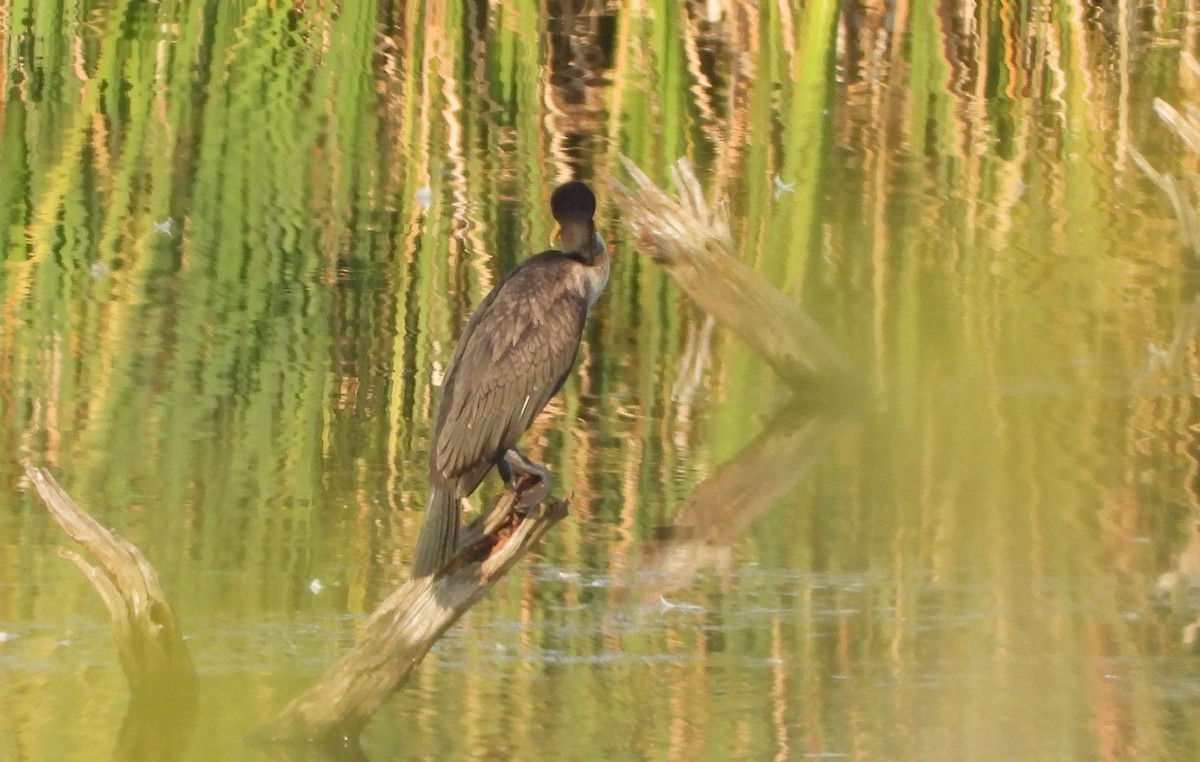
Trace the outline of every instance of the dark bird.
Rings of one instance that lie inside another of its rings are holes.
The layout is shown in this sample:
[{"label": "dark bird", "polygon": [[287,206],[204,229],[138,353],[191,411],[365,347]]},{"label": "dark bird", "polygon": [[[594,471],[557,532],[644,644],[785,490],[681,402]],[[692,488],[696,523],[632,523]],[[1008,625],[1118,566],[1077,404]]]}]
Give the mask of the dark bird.
[{"label": "dark bird", "polygon": [[412,568],[413,577],[435,574],[456,550],[462,499],[474,492],[493,465],[511,487],[519,471],[545,476],[544,470],[528,462],[515,449],[516,442],[566,380],[575,360],[587,312],[602,293],[610,273],[610,255],[594,224],[595,196],[585,183],[574,181],[559,186],[550,197],[551,210],[558,224],[561,249],[541,252],[514,269],[491,290],[466,324],[445,375],[429,457],[430,494]]}]

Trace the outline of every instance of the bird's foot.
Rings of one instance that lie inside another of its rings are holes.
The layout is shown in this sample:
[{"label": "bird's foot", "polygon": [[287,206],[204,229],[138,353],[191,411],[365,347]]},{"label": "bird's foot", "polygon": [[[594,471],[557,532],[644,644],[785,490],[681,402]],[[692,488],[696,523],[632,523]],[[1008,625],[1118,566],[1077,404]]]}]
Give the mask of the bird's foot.
[{"label": "bird's foot", "polygon": [[504,475],[507,486],[518,495],[516,509],[520,514],[525,514],[544,500],[550,494],[552,482],[551,472],[545,465],[537,463],[527,458],[517,449],[511,448],[505,452],[503,459],[504,466],[501,470]]}]

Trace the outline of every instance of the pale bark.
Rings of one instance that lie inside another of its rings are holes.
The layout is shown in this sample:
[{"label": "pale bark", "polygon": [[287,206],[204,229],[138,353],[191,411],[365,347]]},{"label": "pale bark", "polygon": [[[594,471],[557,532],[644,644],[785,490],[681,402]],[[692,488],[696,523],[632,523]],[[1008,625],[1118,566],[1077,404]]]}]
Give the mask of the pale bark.
[{"label": "pale bark", "polygon": [[622,211],[622,219],[636,234],[636,250],[660,263],[679,286],[702,310],[743,339],[787,381],[799,387],[818,380],[847,376],[848,362],[823,329],[803,310],[758,272],[736,258],[728,222],[728,206],[724,200],[710,208],[689,161],[681,157],[671,171],[678,195],[673,197],[660,188],[633,162],[623,157],[624,165],[633,182],[632,188],[612,180]]},{"label": "pale bark", "polygon": [[92,583],[109,612],[122,669],[130,685],[131,701],[116,743],[115,760],[170,760],[182,758],[194,722],[196,702],[196,673],[182,634],[182,630],[161,586],[155,570],[138,549],[115,532],[100,525],[73,500],[46,469],[26,465],[25,472],[56,523],[95,560],[95,565],[74,551],[60,550],[60,554],[75,564]]},{"label": "pale bark", "polygon": [[437,640],[555,524],[567,516],[566,500],[533,509],[528,515],[520,516],[513,510],[520,496],[507,491],[486,515],[467,528],[460,551],[443,570],[432,576],[408,580],[377,607],[360,632],[355,646],[340,657],[315,684],[295,699],[257,735],[262,740],[311,740],[326,744],[352,743],[377,708],[401,686]]}]

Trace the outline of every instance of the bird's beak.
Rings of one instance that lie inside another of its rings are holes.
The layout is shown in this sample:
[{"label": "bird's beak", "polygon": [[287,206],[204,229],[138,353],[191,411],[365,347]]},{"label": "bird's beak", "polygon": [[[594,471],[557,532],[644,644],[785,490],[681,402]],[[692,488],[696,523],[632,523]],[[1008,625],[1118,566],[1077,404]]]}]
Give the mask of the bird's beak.
[{"label": "bird's beak", "polygon": [[562,230],[561,226],[555,226],[555,228],[551,238],[552,242],[556,244],[562,241]]}]

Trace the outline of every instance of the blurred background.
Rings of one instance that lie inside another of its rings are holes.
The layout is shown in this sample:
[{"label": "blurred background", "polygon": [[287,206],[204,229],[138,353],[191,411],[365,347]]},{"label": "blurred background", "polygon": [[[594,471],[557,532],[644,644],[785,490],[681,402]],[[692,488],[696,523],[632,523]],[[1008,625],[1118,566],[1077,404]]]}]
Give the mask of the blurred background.
[{"label": "blurred background", "polygon": [[[571,516],[464,618],[371,724],[362,745],[372,759],[1190,759],[1200,754],[1200,671],[1194,646],[1200,554],[1194,280],[1169,200],[1133,163],[1135,149],[1161,170],[1188,176],[1198,161],[1153,112],[1155,97],[1184,108],[1200,86],[1181,56],[1200,48],[1200,12],[1192,0],[673,2],[0,1],[0,760],[108,759],[128,696],[100,598],[57,550],[67,544],[23,478],[20,462],[46,464],[87,510],[144,550],[178,611],[200,674],[200,713],[189,759],[259,759],[242,741],[341,653],[372,606],[405,579],[425,498],[425,459],[437,383],[469,312],[503,273],[550,242],[549,193],[558,181],[586,178],[600,195],[601,231],[616,252],[611,284],[589,320],[575,375],[522,445],[576,495]],[[789,389],[739,341],[708,321],[630,239],[610,187],[624,154],[661,182],[677,157],[690,157],[711,200],[728,199],[738,255],[810,312],[848,354],[867,392],[858,404],[791,403]]]}]

